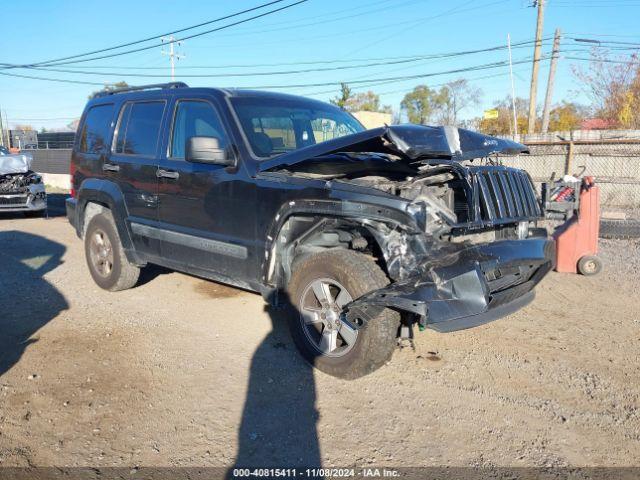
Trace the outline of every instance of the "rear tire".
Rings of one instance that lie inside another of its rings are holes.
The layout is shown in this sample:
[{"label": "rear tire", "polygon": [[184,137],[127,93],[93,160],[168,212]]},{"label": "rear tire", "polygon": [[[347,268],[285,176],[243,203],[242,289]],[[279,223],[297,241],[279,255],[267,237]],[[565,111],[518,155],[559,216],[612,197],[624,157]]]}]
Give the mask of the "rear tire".
[{"label": "rear tire", "polygon": [[110,211],[105,211],[92,217],[86,229],[84,240],[86,261],[91,275],[96,284],[107,291],[118,291],[132,288],[137,283],[140,273],[140,268],[131,263],[127,259],[122,246],[113,217]]},{"label": "rear tire", "polygon": [[[332,376],[347,379],[354,379],[371,373],[387,362],[395,351],[397,334],[400,323],[400,313],[387,309],[360,330],[352,330],[338,318],[343,305],[367,293],[385,286],[389,283],[387,276],[369,256],[347,250],[330,250],[313,254],[296,263],[287,289],[292,312],[289,316],[291,333],[297,347],[305,359],[320,370]],[[323,308],[319,298],[324,295],[326,304],[334,306]]]}]

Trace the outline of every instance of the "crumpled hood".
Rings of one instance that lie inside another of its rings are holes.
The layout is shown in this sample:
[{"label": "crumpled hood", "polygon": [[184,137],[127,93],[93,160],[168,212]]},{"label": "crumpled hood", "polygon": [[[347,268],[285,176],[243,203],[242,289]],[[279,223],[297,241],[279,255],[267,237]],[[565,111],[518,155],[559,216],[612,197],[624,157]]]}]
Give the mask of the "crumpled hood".
[{"label": "crumpled hood", "polygon": [[461,161],[485,157],[498,153],[511,155],[529,152],[527,147],[516,142],[450,126],[427,126],[408,124],[381,127],[345,136],[289,152],[260,163],[259,172],[293,165],[317,157],[342,152],[374,152],[398,155],[402,161],[410,163],[434,158]]},{"label": "crumpled hood", "polygon": [[0,155],[0,175],[15,174],[26,173],[30,170],[33,159],[31,155],[25,154],[13,154],[11,155]]}]

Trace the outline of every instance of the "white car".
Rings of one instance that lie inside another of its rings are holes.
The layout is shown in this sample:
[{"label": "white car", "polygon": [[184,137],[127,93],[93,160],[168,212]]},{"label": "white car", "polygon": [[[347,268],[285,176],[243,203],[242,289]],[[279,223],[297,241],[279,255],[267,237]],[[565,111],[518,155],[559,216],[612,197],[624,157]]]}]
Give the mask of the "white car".
[{"label": "white car", "polygon": [[37,215],[41,214],[46,210],[47,202],[45,187],[41,176],[31,170],[32,156],[28,154],[11,154],[3,148],[0,152],[0,212],[16,212],[20,211],[30,214]]}]

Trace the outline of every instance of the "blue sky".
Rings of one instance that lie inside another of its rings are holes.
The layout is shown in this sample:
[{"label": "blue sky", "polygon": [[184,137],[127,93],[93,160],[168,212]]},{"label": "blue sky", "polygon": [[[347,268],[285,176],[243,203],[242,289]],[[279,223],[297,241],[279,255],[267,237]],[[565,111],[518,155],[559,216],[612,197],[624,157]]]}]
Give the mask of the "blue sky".
[{"label": "blue sky", "polygon": [[[509,32],[514,43],[534,39],[536,11],[528,0],[309,0],[292,8],[245,24],[186,41],[178,50],[187,56],[177,63],[176,77],[194,86],[247,87],[357,81],[430,74],[507,60],[507,52],[503,50],[442,59],[427,59],[405,63],[328,71],[262,76],[254,73],[377,63],[395,58],[464,51],[504,45]],[[2,7],[4,21],[0,62],[22,64],[67,56],[139,39],[201,22],[256,5],[266,0],[209,1],[193,0],[180,2],[163,0],[59,1],[40,0],[31,2],[5,2]],[[544,35],[551,38],[556,27],[563,29],[565,56],[588,57],[587,49],[568,37],[588,37],[609,41],[640,42],[637,20],[640,16],[640,0],[547,0]],[[0,76],[0,107],[6,112],[10,122],[49,128],[62,126],[81,113],[88,94],[100,86],[69,84]],[[159,78],[145,78],[11,69],[4,72],[101,83],[125,80],[134,85],[169,80],[169,63],[158,47],[129,55],[64,66],[57,68],[112,73],[143,73],[163,76]],[[483,90],[481,105],[463,112],[463,117],[475,116],[510,93],[508,66],[480,71],[392,81],[370,87],[354,85],[356,91],[373,90],[381,94],[382,103],[397,109],[404,94],[421,82],[433,86],[462,77]],[[578,61],[560,57],[554,102],[564,99],[584,101],[570,70]],[[337,94],[339,87],[333,86],[291,87],[281,91],[327,100]],[[528,98],[531,62],[514,66],[516,95]],[[548,60],[541,65],[538,99],[542,103],[548,72]],[[244,73],[248,76],[212,78],[184,78],[182,74],[221,74]],[[531,57],[533,47],[529,45],[513,50],[514,62]],[[339,61],[330,65],[302,62]],[[550,40],[542,50],[547,54],[551,48]],[[238,67],[233,65],[265,65],[269,66]]]}]

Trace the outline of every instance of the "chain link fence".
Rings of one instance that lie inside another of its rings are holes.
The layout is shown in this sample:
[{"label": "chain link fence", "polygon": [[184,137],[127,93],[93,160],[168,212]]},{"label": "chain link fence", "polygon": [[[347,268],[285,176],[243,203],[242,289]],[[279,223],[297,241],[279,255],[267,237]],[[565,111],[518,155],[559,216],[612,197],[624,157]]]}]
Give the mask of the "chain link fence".
[{"label": "chain link fence", "polygon": [[537,184],[548,181],[554,173],[557,179],[565,175],[593,175],[601,190],[601,203],[603,210],[622,210],[632,213],[637,217],[640,209],[640,140],[632,139],[619,140],[539,141],[526,142],[530,150],[530,155],[508,156],[500,157],[503,164],[527,170]]}]

